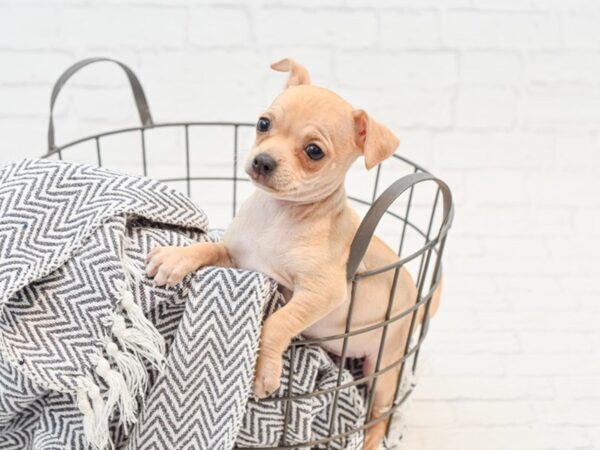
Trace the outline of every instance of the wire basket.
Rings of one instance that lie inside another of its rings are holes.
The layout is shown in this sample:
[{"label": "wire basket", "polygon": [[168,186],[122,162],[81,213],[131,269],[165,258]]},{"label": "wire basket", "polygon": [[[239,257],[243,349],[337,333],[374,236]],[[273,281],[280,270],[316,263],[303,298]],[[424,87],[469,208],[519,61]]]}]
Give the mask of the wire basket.
[{"label": "wire basket", "polygon": [[[321,338],[296,340],[291,343],[292,360],[297,346],[325,345],[342,339],[341,354],[338,359],[339,374],[348,365],[347,344],[350,337],[376,330],[381,336],[377,360],[372,375],[358,375],[352,382],[342,382],[341,375],[335,386],[299,396],[293,394],[294,378],[289,380],[287,393],[282,396],[265,398],[260,402],[284,402],[285,415],[283,436],[279,445],[268,449],[289,449],[303,447],[329,448],[334,442],[343,444],[352,434],[359,433],[394,415],[412,393],[413,385],[405,382],[409,374],[415,372],[421,347],[428,330],[431,299],[441,280],[441,261],[448,231],[453,220],[453,202],[449,187],[422,167],[395,153],[391,158],[379,165],[367,182],[363,170],[352,169],[348,175],[347,188],[349,201],[364,217],[354,237],[347,266],[347,274],[351,295],[345,333]],[[207,210],[212,221],[216,216],[224,226],[237,211],[240,198],[252,188],[239,162],[248,149],[241,144],[244,136],[252,138],[254,123],[224,122],[190,122],[154,123],[142,86],[136,76],[124,63],[106,58],[90,58],[74,64],[59,77],[52,90],[48,134],[48,151],[42,158],[75,159],[98,165],[154,177],[183,190]],[[118,129],[92,135],[58,146],[55,142],[53,111],[59,93],[71,76],[87,65],[104,61],[115,63],[127,74],[141,122],[140,126]],[[328,437],[291,445],[288,438],[290,407],[292,401],[333,393],[332,419],[337,408],[339,391],[355,386],[369,386],[366,396],[366,412],[363,425],[342,433],[333,434],[333,421]],[[386,315],[379,324],[353,330],[351,324],[356,289],[361,280],[390,271],[394,274]],[[361,273],[357,270],[376,230],[379,236],[398,252],[398,262]],[[373,403],[373,391],[380,375],[391,370],[399,370],[394,402],[390,409],[375,419],[369,419]],[[415,280],[418,294],[415,302],[410,308],[392,315],[392,301],[402,266],[410,270]],[[402,357],[390,364],[382,366],[382,356],[387,329],[392,322],[407,320],[408,338],[396,344],[403,347]],[[205,147],[232,145],[230,152],[217,152],[222,160],[199,160],[195,140]],[[182,147],[180,152],[152,150],[152,141],[159,130],[168,131],[167,145]],[[417,311],[423,308],[424,318],[420,327],[416,323]],[[126,143],[114,144],[119,137],[125,138]],[[379,194],[380,188],[384,183],[390,185]],[[125,144],[127,148],[126,154],[121,150]]]}]

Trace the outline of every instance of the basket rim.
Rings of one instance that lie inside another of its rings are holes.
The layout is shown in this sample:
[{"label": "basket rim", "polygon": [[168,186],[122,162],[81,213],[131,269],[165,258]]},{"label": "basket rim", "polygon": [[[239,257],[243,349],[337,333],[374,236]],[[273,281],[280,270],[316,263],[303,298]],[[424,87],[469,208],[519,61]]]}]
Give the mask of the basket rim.
[{"label": "basket rim", "polygon": [[[177,121],[175,122],[164,122],[154,123],[150,125],[142,125],[127,127],[113,129],[96,133],[70,141],[54,148],[48,149],[46,153],[42,155],[42,158],[46,158],[56,154],[60,154],[62,151],[81,143],[91,140],[99,139],[104,137],[122,133],[151,130],[157,128],[177,127],[226,126],[237,128],[242,127],[254,128],[256,124],[248,122],[224,121]],[[398,159],[412,166],[417,170],[424,173],[432,174],[429,170],[396,152],[391,155],[392,158]]]}]

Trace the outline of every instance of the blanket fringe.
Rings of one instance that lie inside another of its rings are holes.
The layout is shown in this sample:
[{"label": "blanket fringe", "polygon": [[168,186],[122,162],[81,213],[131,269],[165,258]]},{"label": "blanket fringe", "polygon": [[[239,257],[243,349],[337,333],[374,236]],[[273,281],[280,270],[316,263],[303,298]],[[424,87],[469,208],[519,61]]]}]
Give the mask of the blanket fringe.
[{"label": "blanket fringe", "polygon": [[119,423],[125,425],[135,423],[136,419],[135,415],[137,407],[134,395],[129,390],[127,384],[123,375],[116,370],[112,369],[108,360],[102,357],[97,360],[96,372],[105,382],[108,386],[104,412],[102,420],[108,424],[117,404],[120,411]]},{"label": "blanket fringe", "polygon": [[141,307],[135,302],[132,293],[127,290],[123,290],[121,304],[132,324],[126,331],[131,331],[130,335],[141,335],[138,343],[140,347],[146,348],[150,353],[148,356],[149,360],[158,364],[160,370],[165,352],[165,344],[164,339],[149,319],[146,318]]},{"label": "blanket fringe", "polygon": [[[83,415],[83,425],[85,438],[94,450],[104,450],[109,444],[112,449],[113,444],[110,438],[109,424],[114,411],[119,410],[119,422],[126,431],[127,426],[136,422],[136,415],[138,408],[138,397],[142,399],[148,384],[148,374],[142,358],[161,372],[164,365],[165,343],[162,336],[145,316],[142,309],[135,301],[132,293],[128,288],[128,273],[125,281],[117,281],[117,287],[120,297],[121,312],[112,314],[111,336],[107,336],[104,341],[104,352],[107,357],[99,355],[95,361],[95,372],[104,382],[107,388],[103,395],[91,376],[81,378],[77,395],[77,403]],[[126,316],[130,323],[126,322]]]},{"label": "blanket fringe", "polygon": [[141,360],[137,357],[129,353],[120,350],[117,344],[108,338],[105,344],[106,351],[108,355],[117,367],[117,370],[123,375],[129,391],[132,395],[136,396],[145,392],[148,379],[148,373]]},{"label": "blanket fringe", "polygon": [[162,373],[164,358],[164,341],[160,335],[160,343],[156,341],[154,336],[150,336],[135,326],[127,327],[124,317],[119,315],[115,315],[112,328],[112,333],[117,339],[120,345],[126,350],[135,355],[141,355],[153,366]]},{"label": "blanket fringe", "polygon": [[83,424],[84,436],[88,444],[95,450],[104,450],[110,441],[109,436],[108,421],[103,420],[105,413],[105,405],[99,388],[91,378],[83,377],[79,379],[79,386],[77,392],[77,403],[79,408],[83,415]]}]

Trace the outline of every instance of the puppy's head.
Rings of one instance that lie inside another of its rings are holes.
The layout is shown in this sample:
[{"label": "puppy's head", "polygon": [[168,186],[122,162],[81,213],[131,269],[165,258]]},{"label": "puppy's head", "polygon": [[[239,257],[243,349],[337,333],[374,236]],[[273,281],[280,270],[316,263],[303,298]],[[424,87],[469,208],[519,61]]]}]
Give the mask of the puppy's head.
[{"label": "puppy's head", "polygon": [[246,171],[255,184],[277,198],[300,202],[313,202],[324,198],[335,191],[344,181],[347,170],[357,157],[364,155],[367,170],[391,155],[400,143],[389,129],[374,120],[362,110],[355,109],[347,102],[329,90],[310,85],[310,78],[306,69],[290,59],[285,59],[270,66],[275,70],[289,72],[286,89],[258,119],[256,129],[256,140],[246,163]]}]

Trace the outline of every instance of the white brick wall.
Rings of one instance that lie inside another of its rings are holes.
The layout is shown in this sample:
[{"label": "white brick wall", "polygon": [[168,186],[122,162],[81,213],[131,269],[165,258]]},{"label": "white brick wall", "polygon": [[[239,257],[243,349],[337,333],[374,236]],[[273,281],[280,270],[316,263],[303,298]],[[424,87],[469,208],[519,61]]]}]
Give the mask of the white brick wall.
[{"label": "white brick wall", "polygon": [[[252,120],[282,87],[283,75],[269,72],[268,63],[285,56],[295,57],[310,69],[315,83],[330,87],[392,127],[403,141],[400,151],[436,172],[452,186],[458,207],[445,261],[446,281],[443,306],[433,323],[422,358],[422,375],[412,403],[404,448],[413,450],[556,449],[600,449],[600,299],[598,251],[600,247],[600,4],[591,0],[258,0],[254,1],[130,0],[0,0],[0,163],[44,153],[49,94],[53,81],[71,62],[93,55],[111,56],[129,64],[141,77],[156,121],[197,120]],[[63,142],[97,131],[135,124],[137,119],[123,76],[107,64],[81,73],[69,84],[56,109],[58,142]],[[118,152],[112,156],[115,166],[132,159]],[[216,156],[206,160],[217,171],[222,163]],[[168,133],[159,140],[162,147],[170,142]],[[372,179],[357,168],[359,178]]]}]

